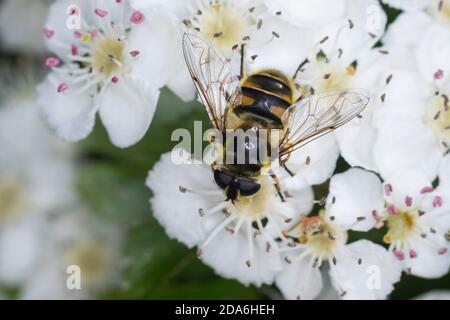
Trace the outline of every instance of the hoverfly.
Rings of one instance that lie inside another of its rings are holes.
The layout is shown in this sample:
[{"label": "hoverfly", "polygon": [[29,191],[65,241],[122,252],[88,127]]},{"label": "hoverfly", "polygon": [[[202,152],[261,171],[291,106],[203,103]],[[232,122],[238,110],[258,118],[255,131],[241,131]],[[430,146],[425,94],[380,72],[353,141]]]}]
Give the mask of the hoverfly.
[{"label": "hoverfly", "polygon": [[[278,162],[291,176],[295,175],[285,166],[290,154],[303,146],[319,137],[331,132],[360,114],[369,102],[369,97],[358,90],[350,90],[296,98],[294,81],[277,70],[262,70],[246,75],[244,71],[244,45],[241,46],[240,76],[235,75],[232,70],[231,61],[223,56],[199,33],[185,33],[183,39],[183,51],[188,69],[199,95],[201,101],[205,107],[212,127],[225,135],[225,131],[242,129],[258,132],[263,129],[270,130],[276,129],[282,132],[278,141]],[[262,188],[259,182],[262,170],[267,170],[274,181],[274,185],[282,201],[284,201],[279,180],[271,168],[271,162],[267,157],[254,162],[239,163],[211,164],[215,182],[225,192],[227,199],[233,202],[241,197],[252,197]],[[245,150],[249,143],[257,148],[261,145],[245,139],[242,146],[234,146],[239,150]],[[226,139],[221,145],[224,153],[234,153],[237,149],[229,150]],[[274,143],[270,139],[266,139],[267,144]]]}]

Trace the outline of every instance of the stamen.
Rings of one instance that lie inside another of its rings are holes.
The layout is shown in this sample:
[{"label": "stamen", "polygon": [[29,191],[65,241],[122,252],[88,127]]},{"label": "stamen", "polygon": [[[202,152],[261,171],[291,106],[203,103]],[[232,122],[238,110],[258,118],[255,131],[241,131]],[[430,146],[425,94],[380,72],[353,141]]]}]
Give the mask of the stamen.
[{"label": "stamen", "polygon": [[442,197],[440,196],[435,196],[433,200],[433,207],[441,207],[443,203]]},{"label": "stamen", "polygon": [[444,76],[444,71],[442,69],[438,69],[434,74],[433,76],[435,80],[441,80]]},{"label": "stamen", "polygon": [[145,20],[145,16],[139,11],[134,11],[136,12],[133,12],[130,18],[130,22],[135,24],[139,24],[143,22]]},{"label": "stamen", "polygon": [[392,194],[393,189],[391,184],[385,184],[384,188],[386,196],[390,196],[391,192]]},{"label": "stamen", "polygon": [[94,10],[95,14],[98,16],[103,18],[104,17],[108,15],[108,12],[104,10],[98,8]]},{"label": "stamen", "polygon": [[430,193],[434,191],[433,187],[429,186],[426,186],[422,188],[420,192],[421,194]]},{"label": "stamen", "polygon": [[52,68],[58,66],[60,64],[60,60],[56,57],[48,57],[45,62],[45,65],[50,68]]},{"label": "stamen", "polygon": [[402,251],[400,250],[394,250],[394,252],[393,252],[396,258],[400,261],[404,260],[404,255]]},{"label": "stamen", "polygon": [[413,198],[409,196],[406,196],[404,201],[405,201],[406,206],[410,207],[412,206]]},{"label": "stamen", "polygon": [[47,28],[43,28],[42,31],[47,39],[49,39],[53,37],[55,32],[52,30]]},{"label": "stamen", "polygon": [[69,87],[66,83],[62,83],[58,85],[57,90],[58,93],[61,93],[67,90]]}]

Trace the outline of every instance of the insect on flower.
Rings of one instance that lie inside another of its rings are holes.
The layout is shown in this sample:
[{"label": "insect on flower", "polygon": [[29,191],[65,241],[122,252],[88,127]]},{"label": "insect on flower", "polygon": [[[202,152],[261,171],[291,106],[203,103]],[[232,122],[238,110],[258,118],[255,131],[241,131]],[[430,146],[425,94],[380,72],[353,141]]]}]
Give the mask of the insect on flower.
[{"label": "insect on flower", "polygon": [[[284,201],[282,187],[274,170],[275,159],[291,176],[295,175],[286,165],[290,154],[310,142],[340,127],[361,113],[369,101],[369,97],[361,90],[352,89],[338,92],[296,97],[296,90],[293,79],[276,70],[261,70],[245,75],[244,65],[245,55],[245,45],[241,45],[241,55],[240,76],[233,74],[229,60],[223,56],[199,33],[188,32],[183,37],[183,50],[188,69],[199,94],[201,100],[207,111],[210,122],[219,135],[212,139],[217,145],[223,162],[216,161],[211,164],[216,184],[225,192],[227,199],[233,202],[238,201],[243,197],[252,197],[261,189],[260,176],[270,175],[280,199]],[[277,145],[277,159],[268,156],[266,151],[271,150]],[[272,135],[276,131],[278,135]]]}]

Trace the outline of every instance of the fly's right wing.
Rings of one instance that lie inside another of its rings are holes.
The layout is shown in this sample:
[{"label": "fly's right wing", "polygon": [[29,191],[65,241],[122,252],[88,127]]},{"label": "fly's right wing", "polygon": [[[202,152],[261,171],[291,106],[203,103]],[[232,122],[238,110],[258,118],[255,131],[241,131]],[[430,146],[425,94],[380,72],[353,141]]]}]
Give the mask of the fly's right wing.
[{"label": "fly's right wing", "polygon": [[292,152],[312,141],[335,130],[360,114],[367,105],[369,101],[369,97],[367,93],[363,91],[355,89],[351,89],[340,92],[319,94],[309,97],[298,102],[287,109],[282,117],[282,121],[286,129],[286,132],[280,143],[280,158],[288,156]]}]

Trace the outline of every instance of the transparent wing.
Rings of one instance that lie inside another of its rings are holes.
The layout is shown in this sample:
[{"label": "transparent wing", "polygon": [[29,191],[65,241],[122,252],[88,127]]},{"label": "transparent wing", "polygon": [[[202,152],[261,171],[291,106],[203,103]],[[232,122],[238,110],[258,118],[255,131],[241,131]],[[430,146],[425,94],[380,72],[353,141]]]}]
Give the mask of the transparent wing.
[{"label": "transparent wing", "polygon": [[212,126],[217,129],[223,129],[225,126],[226,113],[229,106],[240,104],[241,96],[239,78],[232,73],[230,61],[217,52],[200,33],[190,33],[184,33],[183,42],[183,51],[188,69],[199,94],[200,98],[206,109]]},{"label": "transparent wing", "polygon": [[361,90],[350,89],[342,92],[320,94],[309,97],[298,102],[287,109],[281,118],[286,131],[280,142],[280,158],[287,155],[310,142],[321,136],[331,132],[349,121],[360,114],[368,104],[369,98],[368,94]]}]

